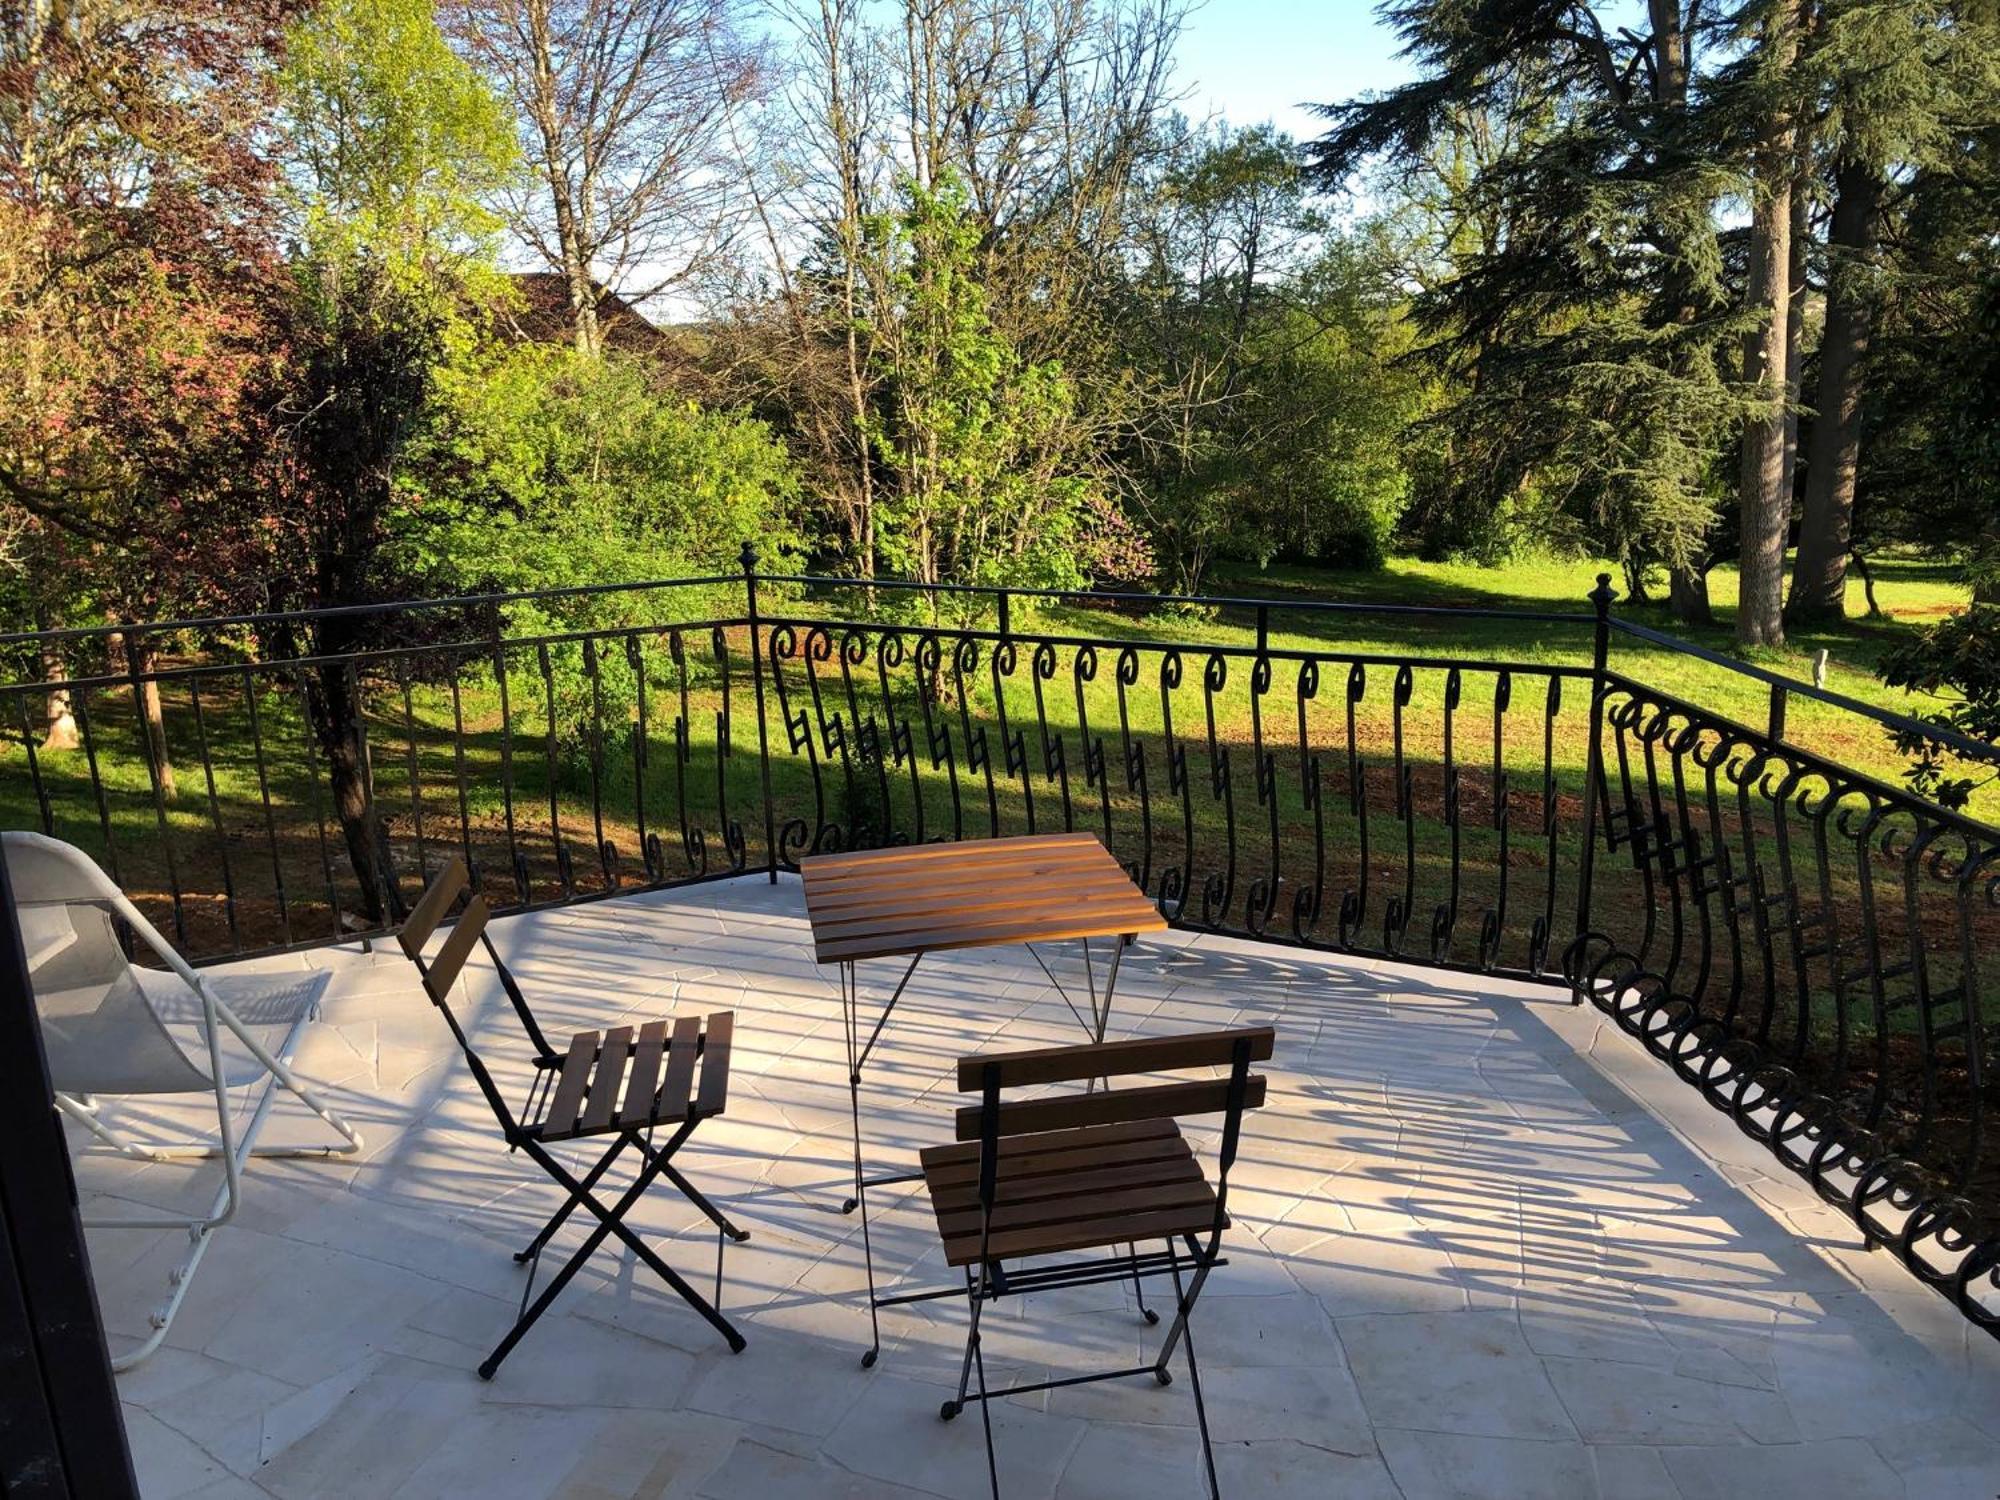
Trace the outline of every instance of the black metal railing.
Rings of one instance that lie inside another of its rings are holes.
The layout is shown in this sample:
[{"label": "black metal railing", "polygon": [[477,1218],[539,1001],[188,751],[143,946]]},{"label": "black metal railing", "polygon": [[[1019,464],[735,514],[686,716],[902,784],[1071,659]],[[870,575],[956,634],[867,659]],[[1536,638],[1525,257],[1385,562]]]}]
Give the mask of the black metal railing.
[{"label": "black metal railing", "polygon": [[[1176,924],[1311,948],[1549,982],[1603,1009],[1971,1317],[2000,1332],[2000,1178],[1988,1118],[2000,1103],[1991,1035],[2000,989],[2000,831],[1836,763],[1787,737],[1786,703],[1803,697],[1870,732],[1926,735],[1951,754],[1994,759],[1991,748],[1617,620],[1603,579],[1587,610],[1531,612],[958,588],[758,574],[747,551],[740,576],[0,637],[14,672],[0,688],[0,819],[78,842],[197,960],[307,946],[386,930],[446,852],[461,854],[495,906],[524,908],[794,866],[822,850],[1059,829],[1094,830]],[[1770,694],[1764,727],[1740,725],[1619,671],[1612,646],[1631,637],[1755,678]],[[1339,647],[1343,626],[1369,616],[1421,627],[1531,621],[1545,640],[1534,661]],[[1163,601],[1228,617],[1235,640],[1188,641],[1154,623]]]}]

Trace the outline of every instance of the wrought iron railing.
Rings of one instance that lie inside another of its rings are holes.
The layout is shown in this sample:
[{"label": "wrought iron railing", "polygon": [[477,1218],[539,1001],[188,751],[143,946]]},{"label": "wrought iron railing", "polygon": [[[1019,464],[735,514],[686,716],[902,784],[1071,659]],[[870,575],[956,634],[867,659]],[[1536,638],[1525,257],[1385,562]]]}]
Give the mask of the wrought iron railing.
[{"label": "wrought iron railing", "polygon": [[[1555,983],[1604,1010],[1977,1322],[2000,1333],[2000,1169],[1991,1135],[2000,959],[2000,832],[1814,753],[1786,736],[1786,704],[1805,696],[1867,728],[1929,735],[1957,755],[1995,752],[1839,695],[1719,658],[1612,616],[1604,581],[1586,611],[1465,610],[980,589],[758,575],[747,552],[743,574],[646,585],[0,637],[15,669],[0,691],[0,821],[67,837],[90,851],[193,957],[212,959],[362,936],[389,927],[445,851],[461,853],[496,906],[523,908],[756,872],[774,875],[820,849],[1073,828],[1096,831],[1177,924],[1312,948]],[[1760,679],[1771,709],[1761,730],[1655,690],[1614,667],[1612,645],[1628,634]],[[1496,619],[1535,623],[1553,645],[1532,660],[1338,649],[1341,623],[1384,614],[1435,627]],[[1181,641],[1149,623],[1163,602],[1220,614],[1242,628]],[[563,628],[509,628],[523,608]],[[73,720],[74,748],[46,748]]]}]

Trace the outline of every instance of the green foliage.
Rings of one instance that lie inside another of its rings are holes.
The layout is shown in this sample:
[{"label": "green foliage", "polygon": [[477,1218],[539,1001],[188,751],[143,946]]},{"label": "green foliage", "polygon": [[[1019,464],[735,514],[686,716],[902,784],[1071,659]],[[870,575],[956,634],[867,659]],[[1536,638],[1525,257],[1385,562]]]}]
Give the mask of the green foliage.
[{"label": "green foliage", "polygon": [[471,360],[486,330],[483,312],[501,285],[492,263],[494,221],[479,200],[503,180],[513,161],[512,129],[487,88],[445,43],[428,0],[329,0],[292,25],[278,89],[287,130],[287,198],[295,235],[293,329],[297,355],[297,449],[310,489],[302,502],[314,521],[313,575],[297,582],[296,597],[311,603],[355,603],[369,593],[404,591],[381,549],[405,452],[421,441],[449,369]]},{"label": "green foliage", "polygon": [[1381,287],[1381,267],[1365,237],[1335,240],[1300,277],[1290,305],[1259,329],[1251,345],[1258,394],[1244,438],[1249,476],[1256,489],[1244,511],[1263,546],[1337,566],[1373,566],[1382,561],[1410,490],[1402,435],[1433,398],[1424,374],[1400,361],[1412,337],[1399,309]]},{"label": "green foliage", "polygon": [[[1933,549],[1954,551],[1975,593],[1972,607],[1925,629],[1915,641],[1898,647],[1883,660],[1882,675],[1888,685],[1942,699],[1943,707],[1920,716],[2000,747],[2000,500],[2000,277],[1989,273],[1973,289],[1957,288],[1962,306],[1945,297],[1947,315],[1963,318],[1962,358],[1943,371],[1927,361],[1923,398],[1910,402],[1900,416],[1905,428],[1897,433],[1909,496],[1919,497],[1920,532]],[[1912,759],[1907,775],[1914,788],[1951,806],[1962,806],[1997,773],[1989,767],[1976,776],[1955,772],[1931,743],[1907,736],[1898,747]]]},{"label": "green foliage", "polygon": [[1905,541],[1960,561],[1986,548],[2000,555],[2000,276],[1991,267],[1996,195],[2000,195],[2000,127],[1989,127],[1974,139],[1948,180],[1934,183],[1899,216],[1900,264],[1885,289],[1881,319],[1871,354],[1879,372],[1878,397],[1864,408],[1858,527],[1872,543]]},{"label": "green foliage", "polygon": [[894,571],[925,581],[1080,587],[1122,541],[1117,515],[1082,455],[1070,443],[1077,390],[1056,361],[1028,364],[993,323],[978,272],[981,231],[960,185],[949,176],[933,189],[906,180],[900,212],[871,216],[863,225],[870,253],[887,271],[883,292],[868,314],[868,334],[885,399],[864,420],[870,448],[889,477],[879,549]]},{"label": "green foliage", "polygon": [[1155,546],[1178,591],[1195,590],[1213,554],[1268,561],[1277,554],[1363,564],[1381,559],[1409,488],[1400,435],[1424,406],[1426,379],[1395,364],[1410,342],[1377,235],[1335,233],[1305,198],[1292,142],[1268,128],[1234,131],[1224,127],[1173,136],[1140,235],[1145,259],[1129,290],[1134,348],[1159,388],[1156,418],[1143,449]]},{"label": "green foliage", "polygon": [[[1978,604],[1922,631],[1916,640],[1901,644],[1885,655],[1880,672],[1886,685],[1942,700],[1942,707],[1917,715],[1927,721],[2000,748],[2000,605]],[[1949,807],[1964,807],[1980,788],[2000,775],[1991,765],[1970,776],[1954,769],[1954,761],[1935,742],[1915,733],[1896,736],[1897,749],[1911,760],[1905,776],[1914,790]]]},{"label": "green foliage", "polygon": [[594,360],[565,347],[524,344],[501,348],[474,367],[449,372],[441,395],[444,410],[405,482],[407,522],[426,572],[450,585],[513,590],[730,571],[744,542],[753,540],[767,560],[794,548],[795,468],[763,424],[738,414],[708,410],[672,392],[643,360],[614,353]]},{"label": "green foliage", "polygon": [[[438,417],[402,471],[390,558],[434,593],[524,592],[734,572],[742,544],[753,541],[768,568],[781,570],[796,545],[797,476],[791,459],[762,423],[738,414],[705,410],[670,391],[642,360],[616,354],[587,358],[567,346],[513,345],[442,375]],[[639,595],[594,595],[505,606],[505,627],[514,634],[593,629],[729,612],[738,607],[740,584]],[[579,746],[588,730],[595,697],[578,646],[553,649],[558,739]],[[601,689],[608,723],[622,726],[635,693],[630,667],[616,649],[603,658]],[[547,712],[538,661],[517,659],[516,714],[526,723]]]},{"label": "green foliage", "polygon": [[[1412,307],[1445,395],[1434,448],[1448,496],[1430,498],[1425,517],[1469,523],[1471,541],[1493,544],[1484,519],[1538,505],[1559,505],[1597,546],[1635,566],[1651,560],[1693,566],[1706,556],[1723,481],[1717,470],[1751,399],[1731,377],[1742,326],[1726,280],[1716,205],[1741,181],[1729,158],[1702,137],[1688,70],[1695,38],[1678,36],[1674,67],[1660,65],[1646,37],[1630,32],[1613,44],[1578,28],[1570,7],[1508,3],[1478,6],[1422,0],[1397,8],[1398,29],[1425,66],[1423,78],[1380,97],[1326,109],[1334,128],[1313,146],[1315,179],[1332,187],[1375,160],[1408,184],[1417,202],[1402,213],[1419,290]],[[1652,9],[1655,26],[1681,26],[1681,5]]]},{"label": "green foliage", "polygon": [[1396,363],[1410,338],[1393,302],[1383,295],[1365,243],[1336,240],[1280,297],[1264,300],[1242,340],[1243,392],[1226,408],[1207,413],[1185,475],[1165,502],[1178,510],[1159,522],[1175,540],[1186,542],[1198,528],[1207,528],[1221,554],[1267,562],[1280,555],[1341,566],[1376,566],[1385,556],[1410,489],[1402,435],[1429,398],[1423,373]]},{"label": "green foliage", "polygon": [[454,53],[437,25],[433,0],[322,0],[290,29],[279,86],[287,118],[288,179],[296,232],[305,244],[393,246],[436,254],[445,247],[478,255],[490,250],[500,222],[484,204],[511,177],[517,165],[513,119],[483,79]]}]

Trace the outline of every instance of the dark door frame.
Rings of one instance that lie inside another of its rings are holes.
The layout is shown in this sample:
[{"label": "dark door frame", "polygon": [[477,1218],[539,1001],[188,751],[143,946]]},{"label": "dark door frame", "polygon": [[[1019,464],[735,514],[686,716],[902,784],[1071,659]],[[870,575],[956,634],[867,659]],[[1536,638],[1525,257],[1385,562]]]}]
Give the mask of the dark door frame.
[{"label": "dark door frame", "polygon": [[138,1492],[86,1251],[70,1161],[50,1081],[4,859],[0,861],[0,1092],[0,1495],[10,1500],[74,1497],[78,1500],[137,1500]]}]

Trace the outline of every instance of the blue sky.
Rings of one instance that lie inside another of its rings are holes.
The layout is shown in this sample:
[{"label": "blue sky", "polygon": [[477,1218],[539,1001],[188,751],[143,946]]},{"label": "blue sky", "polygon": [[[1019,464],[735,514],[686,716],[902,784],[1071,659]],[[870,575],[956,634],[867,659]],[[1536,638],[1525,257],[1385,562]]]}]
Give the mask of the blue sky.
[{"label": "blue sky", "polygon": [[1178,79],[1187,95],[1183,107],[1192,118],[1215,112],[1238,124],[1272,122],[1302,140],[1320,133],[1325,126],[1300,106],[1304,102],[1336,102],[1362,92],[1389,87],[1409,77],[1408,67],[1396,59],[1397,37],[1374,16],[1374,0],[1208,0],[1191,14],[1178,49]]}]

